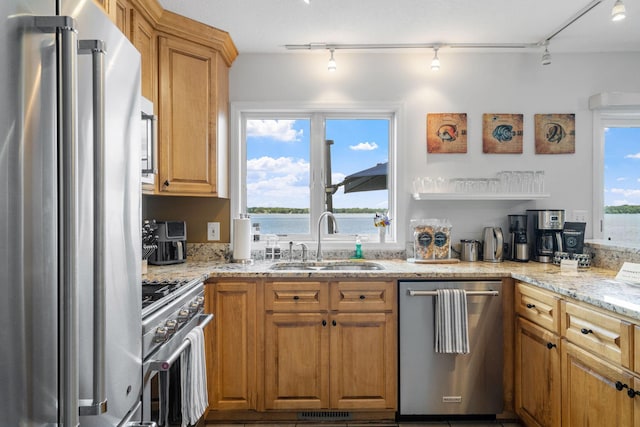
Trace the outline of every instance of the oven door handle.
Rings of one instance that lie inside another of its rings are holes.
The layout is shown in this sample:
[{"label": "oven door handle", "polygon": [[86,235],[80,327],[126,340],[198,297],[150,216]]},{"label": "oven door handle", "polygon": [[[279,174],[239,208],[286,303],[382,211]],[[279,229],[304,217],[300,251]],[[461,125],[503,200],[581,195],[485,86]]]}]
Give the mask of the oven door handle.
[{"label": "oven door handle", "polygon": [[[148,362],[151,370],[159,372],[168,371],[173,363],[177,360],[184,350],[190,346],[190,342],[187,338],[182,343],[170,356],[165,359],[161,360],[152,360]],[[202,329],[213,319],[214,315],[212,314],[202,314],[198,316],[200,321],[197,327]]]}]

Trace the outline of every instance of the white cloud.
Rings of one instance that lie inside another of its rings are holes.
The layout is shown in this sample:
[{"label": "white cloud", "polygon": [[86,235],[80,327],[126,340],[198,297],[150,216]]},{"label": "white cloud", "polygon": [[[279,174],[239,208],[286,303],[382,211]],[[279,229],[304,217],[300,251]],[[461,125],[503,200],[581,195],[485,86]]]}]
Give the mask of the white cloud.
[{"label": "white cloud", "polygon": [[625,196],[626,197],[640,197],[640,189],[632,189],[616,188],[612,188],[609,192],[616,194],[621,194]]},{"label": "white cloud", "polygon": [[613,205],[622,205],[627,204],[632,205],[636,205],[640,204],[640,189],[613,188],[608,191],[620,199],[615,199],[610,203]]},{"label": "white cloud", "polygon": [[616,178],[616,181],[621,182],[621,181],[625,181],[626,179],[626,177],[620,177]]},{"label": "white cloud", "polygon": [[621,200],[616,200],[612,201],[611,206],[619,206],[632,204],[627,200],[623,199]]},{"label": "white cloud", "polygon": [[296,131],[293,127],[295,120],[248,120],[246,128],[248,138],[249,137],[268,137],[279,141],[292,142],[299,141],[303,134],[303,130]]},{"label": "white cloud", "polygon": [[633,154],[626,154],[624,158],[636,159],[640,159],[640,153],[637,153]]},{"label": "white cloud", "polygon": [[354,145],[349,146],[350,149],[356,151],[370,151],[374,150],[378,148],[378,145],[374,142],[361,142],[360,144]]},{"label": "white cloud", "polygon": [[250,197],[247,201],[248,207],[309,207],[309,163],[302,159],[296,159],[289,157],[272,158],[267,156],[247,161],[247,193]]}]

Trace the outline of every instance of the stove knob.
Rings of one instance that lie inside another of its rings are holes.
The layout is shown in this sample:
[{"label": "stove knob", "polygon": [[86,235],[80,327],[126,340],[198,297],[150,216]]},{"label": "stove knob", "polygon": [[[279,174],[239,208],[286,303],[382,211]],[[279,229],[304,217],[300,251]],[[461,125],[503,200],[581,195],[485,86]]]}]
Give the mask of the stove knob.
[{"label": "stove knob", "polygon": [[195,313],[200,309],[201,305],[197,302],[194,302],[190,303],[188,308],[191,313]]},{"label": "stove knob", "polygon": [[169,334],[171,334],[175,333],[178,327],[178,322],[175,320],[168,320],[165,324],[166,329],[167,329]]},{"label": "stove knob", "polygon": [[166,341],[168,338],[168,332],[167,328],[163,327],[159,327],[156,331],[154,338],[154,342],[159,343]]},{"label": "stove knob", "polygon": [[185,309],[183,309],[179,311],[177,315],[177,321],[180,322],[185,322],[189,319],[190,315],[190,314],[189,310]]}]

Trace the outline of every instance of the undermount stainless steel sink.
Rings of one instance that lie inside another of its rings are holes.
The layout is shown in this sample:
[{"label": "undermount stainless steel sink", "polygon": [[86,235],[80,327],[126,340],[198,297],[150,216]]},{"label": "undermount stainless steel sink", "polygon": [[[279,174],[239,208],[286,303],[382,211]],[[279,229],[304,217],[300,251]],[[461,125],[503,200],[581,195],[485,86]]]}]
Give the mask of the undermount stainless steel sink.
[{"label": "undermount stainless steel sink", "polygon": [[384,267],[380,264],[374,262],[362,261],[332,261],[327,262],[282,262],[274,264],[269,268],[273,270],[290,271],[304,270],[321,271],[367,271],[384,270]]},{"label": "undermount stainless steel sink", "polygon": [[379,264],[371,262],[349,262],[345,263],[336,263],[327,265],[319,268],[321,270],[363,270],[367,271],[374,270],[384,270],[383,266]]},{"label": "undermount stainless steel sink", "polygon": [[281,263],[277,263],[270,266],[270,270],[318,270],[312,266],[306,263],[292,262],[283,262]]}]

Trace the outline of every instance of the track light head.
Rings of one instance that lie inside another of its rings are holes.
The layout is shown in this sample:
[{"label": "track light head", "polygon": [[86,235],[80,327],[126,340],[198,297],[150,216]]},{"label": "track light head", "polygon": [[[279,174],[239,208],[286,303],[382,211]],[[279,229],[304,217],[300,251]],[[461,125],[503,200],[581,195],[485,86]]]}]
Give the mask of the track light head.
[{"label": "track light head", "polygon": [[624,4],[622,0],[616,0],[611,12],[611,20],[615,22],[625,19],[626,15],[626,9]]},{"label": "track light head", "polygon": [[547,46],[545,46],[545,50],[542,56],[541,64],[544,65],[550,65],[551,63],[551,55],[549,51]]},{"label": "track light head", "polygon": [[335,72],[337,68],[337,66],[336,62],[334,58],[334,49],[330,49],[330,59],[329,59],[327,68],[329,72]]},{"label": "track light head", "polygon": [[440,61],[438,57],[438,52],[439,48],[438,47],[434,47],[434,56],[431,62],[431,70],[434,71],[439,71],[440,67]]}]

